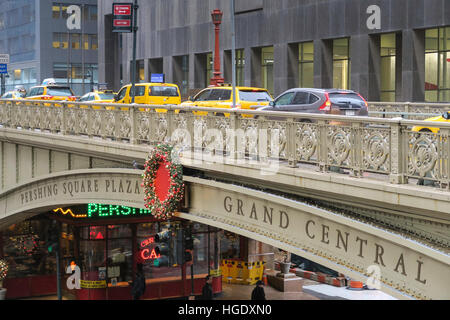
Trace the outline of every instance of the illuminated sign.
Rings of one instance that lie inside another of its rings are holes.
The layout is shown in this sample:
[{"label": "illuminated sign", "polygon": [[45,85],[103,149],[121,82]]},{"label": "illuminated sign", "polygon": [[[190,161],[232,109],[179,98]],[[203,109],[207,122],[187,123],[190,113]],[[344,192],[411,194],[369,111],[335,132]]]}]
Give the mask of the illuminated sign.
[{"label": "illuminated sign", "polygon": [[76,210],[73,208],[65,209],[61,208],[53,209],[53,213],[58,214],[65,216],[69,216],[76,219],[83,219],[110,218],[127,217],[148,216],[152,216],[150,210],[117,205],[108,205],[91,203],[84,207],[77,207],[78,210],[82,210],[88,213],[75,213]]},{"label": "illuminated sign", "polygon": [[90,203],[88,204],[87,217],[90,218],[100,217],[104,218],[121,217],[127,216],[146,215],[151,215],[151,211],[146,209],[142,209],[116,205],[106,205]]},{"label": "illuminated sign", "polygon": [[161,255],[156,254],[156,253],[155,249],[149,250],[151,249],[143,249],[141,252],[141,258],[144,260],[157,259],[161,257]]}]

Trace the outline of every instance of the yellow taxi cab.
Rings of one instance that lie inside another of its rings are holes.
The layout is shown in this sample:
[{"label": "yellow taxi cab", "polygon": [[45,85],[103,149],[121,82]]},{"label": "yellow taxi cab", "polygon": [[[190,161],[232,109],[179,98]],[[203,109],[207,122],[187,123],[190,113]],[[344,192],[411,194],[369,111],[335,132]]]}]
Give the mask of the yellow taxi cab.
[{"label": "yellow taxi cab", "polygon": [[[57,85],[55,81],[51,79],[45,79],[42,85],[32,87],[24,99],[29,100],[39,100],[62,101],[75,101],[76,99],[75,95],[70,87],[61,85]],[[59,106],[58,104],[54,106]]]},{"label": "yellow taxi cab", "polygon": [[78,100],[82,102],[88,101],[94,103],[113,103],[115,94],[112,90],[105,90],[103,91],[96,91],[87,93]]},{"label": "yellow taxi cab", "polygon": [[[182,106],[195,106],[200,107],[223,108],[231,109],[233,104],[232,86],[227,85],[225,86],[217,86],[205,88],[192,98],[191,97],[186,101],[180,104]],[[244,87],[236,87],[236,103],[235,108],[242,109],[252,110],[252,107],[258,107],[267,106],[273,99],[268,90],[264,88]],[[206,115],[208,112],[198,111],[194,111],[194,115]],[[250,115],[243,115],[243,117],[253,117]],[[229,116],[229,114],[225,114],[225,116]]]},{"label": "yellow taxi cab", "polygon": [[1,96],[1,99],[7,99],[16,100],[23,99],[25,97],[26,93],[17,91],[13,90],[15,91],[9,91],[5,93],[5,94]]},{"label": "yellow taxi cab", "polygon": [[[438,122],[450,122],[450,112],[446,112],[442,114],[442,115],[426,119],[423,121]],[[415,125],[412,129],[413,132],[427,132],[438,133],[440,130],[440,128],[436,127],[416,126]]]},{"label": "yellow taxi cab", "polygon": [[[135,85],[135,104],[158,105],[179,105],[181,102],[181,97],[179,88],[176,84],[166,83],[139,83]],[[131,83],[121,88],[121,89],[115,97],[115,103],[131,104],[132,100],[131,94]],[[157,112],[165,113],[168,110],[162,109],[156,109]],[[128,108],[122,108],[122,110],[128,110]],[[139,109],[142,111],[145,109]]]},{"label": "yellow taxi cab", "polygon": [[[81,97],[78,101],[81,102],[102,103],[114,103],[115,101],[114,102],[115,93],[111,90],[106,90],[102,91],[96,91],[87,93]],[[101,109],[101,107],[97,106],[93,106],[93,109]],[[115,108],[113,107],[106,107],[107,110],[111,110]],[[85,105],[81,105],[80,107],[82,108],[86,108],[89,106]]]}]

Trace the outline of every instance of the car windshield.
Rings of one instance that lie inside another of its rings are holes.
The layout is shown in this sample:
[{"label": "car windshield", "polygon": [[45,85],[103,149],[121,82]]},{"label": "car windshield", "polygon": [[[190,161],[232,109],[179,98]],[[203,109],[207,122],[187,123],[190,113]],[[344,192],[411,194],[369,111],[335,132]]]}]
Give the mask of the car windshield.
[{"label": "car windshield", "polygon": [[71,89],[67,87],[51,87],[53,88],[48,87],[47,94],[53,96],[72,96],[73,94],[71,91]]},{"label": "car windshield", "polygon": [[261,101],[271,101],[272,99],[269,94],[265,91],[247,90],[239,90],[239,94],[240,100],[245,101],[256,101],[254,102]]},{"label": "car windshield", "polygon": [[149,89],[149,95],[152,96],[163,96],[174,97],[178,97],[178,91],[176,87],[168,86],[150,86]]},{"label": "car windshield", "polygon": [[359,104],[364,103],[364,101],[358,94],[354,93],[330,93],[329,95],[330,101],[334,104],[340,104],[349,102],[352,104]]},{"label": "car windshield", "polygon": [[112,93],[100,93],[102,94],[98,94],[101,100],[113,100],[114,98],[114,94]]}]

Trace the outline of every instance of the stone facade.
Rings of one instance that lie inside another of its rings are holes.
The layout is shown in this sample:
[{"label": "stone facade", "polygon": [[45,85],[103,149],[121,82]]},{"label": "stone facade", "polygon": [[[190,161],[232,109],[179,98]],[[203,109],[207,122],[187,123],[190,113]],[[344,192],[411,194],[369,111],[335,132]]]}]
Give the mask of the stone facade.
[{"label": "stone facade", "polygon": [[[298,63],[296,53],[299,42],[314,41],[314,87],[329,87],[333,86],[332,71],[332,39],[349,38],[351,67],[350,88],[358,91],[370,100],[380,100],[380,35],[386,33],[396,33],[397,38],[396,55],[396,101],[425,101],[425,66],[424,47],[425,43],[424,30],[450,25],[450,2],[443,0],[307,0],[303,1],[281,0],[256,0],[252,1],[236,1],[236,49],[244,49],[245,55],[244,85],[261,86],[259,48],[273,45],[274,55],[273,69],[274,95],[298,84]],[[137,59],[143,61],[146,82],[151,72],[165,72],[167,82],[180,82],[180,56],[189,56],[189,73],[187,81],[189,89],[204,87],[204,54],[212,52],[214,47],[214,30],[210,14],[212,10],[218,8],[224,12],[221,28],[221,63],[226,82],[231,82],[231,62],[230,1],[206,0],[183,1],[177,0],[139,1],[139,23]],[[99,72],[100,82],[106,82],[115,89],[119,89],[121,77],[118,64],[122,64],[122,83],[129,83],[132,52],[132,36],[124,34],[121,42],[118,35],[111,32],[111,23],[112,0],[99,0]]]}]

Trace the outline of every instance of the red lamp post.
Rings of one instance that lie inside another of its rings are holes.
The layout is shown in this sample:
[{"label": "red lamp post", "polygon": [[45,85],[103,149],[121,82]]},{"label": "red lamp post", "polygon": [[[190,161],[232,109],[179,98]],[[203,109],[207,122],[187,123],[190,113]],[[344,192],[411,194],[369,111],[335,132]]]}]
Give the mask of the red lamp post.
[{"label": "red lamp post", "polygon": [[211,14],[212,18],[212,21],[215,26],[215,44],[214,67],[214,71],[213,73],[214,75],[210,82],[211,85],[217,85],[222,84],[224,83],[224,79],[221,75],[220,66],[220,53],[219,55],[220,46],[219,37],[220,27],[219,27],[222,21],[222,18],[223,12],[218,9],[214,9]]}]

